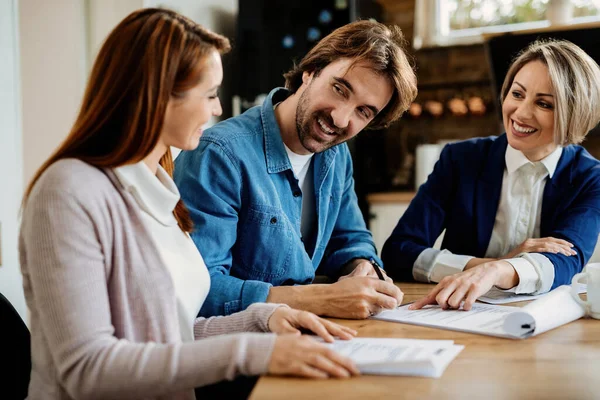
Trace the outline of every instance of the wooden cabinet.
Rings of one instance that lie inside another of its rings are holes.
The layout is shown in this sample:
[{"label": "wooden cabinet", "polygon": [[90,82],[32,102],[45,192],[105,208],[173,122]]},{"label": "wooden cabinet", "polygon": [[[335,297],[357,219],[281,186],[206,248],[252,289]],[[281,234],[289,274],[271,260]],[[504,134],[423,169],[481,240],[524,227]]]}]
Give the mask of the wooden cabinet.
[{"label": "wooden cabinet", "polygon": [[370,229],[373,235],[378,254],[381,255],[381,251],[385,242],[392,232],[401,217],[408,207],[409,202],[404,203],[378,203],[370,204]]}]

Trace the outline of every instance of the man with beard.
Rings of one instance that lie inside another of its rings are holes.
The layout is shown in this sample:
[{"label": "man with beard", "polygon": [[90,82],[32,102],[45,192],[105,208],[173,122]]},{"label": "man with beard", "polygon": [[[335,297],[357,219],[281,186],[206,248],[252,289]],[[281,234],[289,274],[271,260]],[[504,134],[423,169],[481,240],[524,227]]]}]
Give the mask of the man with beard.
[{"label": "man with beard", "polygon": [[[256,302],[283,303],[321,315],[345,318],[363,318],[399,305],[403,295],[389,278],[379,279],[375,269],[382,265],[359,209],[355,193],[351,157],[346,142],[364,129],[377,129],[387,126],[407,110],[416,95],[416,77],[403,49],[404,40],[399,28],[371,21],[357,21],[336,30],[319,42],[292,70],[285,74],[286,88],[274,88],[263,103],[234,118],[219,123],[204,133],[196,150],[182,153],[176,161],[174,177],[195,224],[195,229],[191,236],[203,257],[211,275],[211,288],[200,314],[204,316],[227,315],[244,309]],[[316,271],[336,281],[331,284],[312,284]]]}]

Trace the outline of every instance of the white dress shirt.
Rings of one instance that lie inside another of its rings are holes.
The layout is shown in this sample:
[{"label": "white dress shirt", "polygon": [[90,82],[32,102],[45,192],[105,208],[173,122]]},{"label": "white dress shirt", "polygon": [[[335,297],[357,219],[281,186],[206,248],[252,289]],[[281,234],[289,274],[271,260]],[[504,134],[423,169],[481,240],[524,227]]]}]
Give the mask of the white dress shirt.
[{"label": "white dress shirt", "polygon": [[132,194],[140,208],[144,225],[148,229],[165,265],[169,271],[174,285],[177,300],[178,316],[182,340],[187,341],[194,340],[193,326],[198,313],[210,290],[210,277],[205,264],[197,248],[189,235],[180,229],[173,214],[176,205],[180,198],[179,192],[174,182],[165,170],[160,165],[155,176],[143,161],[136,164],[126,165],[113,169],[116,175],[123,186]]},{"label": "white dress shirt", "polygon": [[[524,154],[508,145],[505,155],[506,166],[503,177],[500,201],[491,237],[485,256],[487,258],[501,258],[529,238],[539,238],[543,195],[547,179],[553,176],[562,152],[561,146],[539,162],[530,162]],[[515,269],[519,277],[519,284],[509,291],[535,294],[547,292],[552,286],[554,279],[554,266],[548,258],[538,253],[523,253],[512,259],[506,259]],[[467,263],[474,257],[466,255],[456,255],[447,250],[439,250],[430,248],[423,251],[416,260],[413,269],[413,276],[417,281],[438,282],[444,277],[463,271]]]}]

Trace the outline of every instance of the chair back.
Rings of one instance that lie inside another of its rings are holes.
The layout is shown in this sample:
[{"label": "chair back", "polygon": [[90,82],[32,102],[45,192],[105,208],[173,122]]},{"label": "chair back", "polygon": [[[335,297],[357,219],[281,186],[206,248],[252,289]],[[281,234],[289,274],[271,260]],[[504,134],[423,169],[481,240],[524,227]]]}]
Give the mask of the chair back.
[{"label": "chair back", "polygon": [[0,375],[0,398],[5,399],[25,399],[27,396],[31,370],[31,353],[30,334],[26,325],[18,313],[7,298],[0,294],[0,368],[3,372]]}]

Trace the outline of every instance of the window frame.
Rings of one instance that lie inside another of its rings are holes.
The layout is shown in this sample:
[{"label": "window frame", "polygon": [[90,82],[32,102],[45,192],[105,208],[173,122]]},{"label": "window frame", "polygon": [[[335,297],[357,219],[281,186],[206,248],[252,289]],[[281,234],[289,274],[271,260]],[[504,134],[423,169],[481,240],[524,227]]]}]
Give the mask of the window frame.
[{"label": "window frame", "polygon": [[[443,0],[416,0],[415,5],[415,28],[413,42],[413,47],[417,50],[422,48],[441,47],[460,45],[470,45],[483,43],[486,36],[510,32],[517,32],[533,30],[543,30],[552,27],[564,27],[575,28],[592,23],[600,22],[600,15],[572,18],[571,22],[567,25],[552,24],[547,20],[520,23],[473,28],[451,31],[449,14],[446,8],[447,3]],[[548,7],[553,7],[551,2]]]}]

